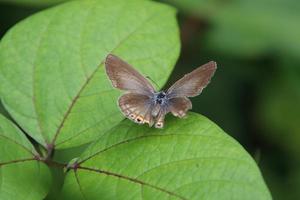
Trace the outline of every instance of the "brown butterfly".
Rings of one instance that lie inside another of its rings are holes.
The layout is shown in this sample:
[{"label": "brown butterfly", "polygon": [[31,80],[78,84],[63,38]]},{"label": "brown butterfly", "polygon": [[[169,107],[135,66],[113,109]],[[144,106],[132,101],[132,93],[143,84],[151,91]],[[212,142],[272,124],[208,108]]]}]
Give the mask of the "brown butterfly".
[{"label": "brown butterfly", "polygon": [[188,110],[192,108],[192,102],[186,97],[193,97],[199,95],[203,89],[207,86],[216,69],[216,63],[212,61],[202,66],[187,74],[170,87],[167,91],[159,91],[158,93],[145,77],[144,77],[130,65],[116,56],[111,54],[109,54],[106,59],[105,65],[107,74],[111,81],[113,86],[118,89],[128,91],[119,98],[118,103],[121,110],[124,115],[135,122],[141,124],[148,123],[150,127],[155,123],[155,128],[162,128],[164,125],[164,119],[166,114],[170,112],[174,115],[181,118],[185,116]]}]

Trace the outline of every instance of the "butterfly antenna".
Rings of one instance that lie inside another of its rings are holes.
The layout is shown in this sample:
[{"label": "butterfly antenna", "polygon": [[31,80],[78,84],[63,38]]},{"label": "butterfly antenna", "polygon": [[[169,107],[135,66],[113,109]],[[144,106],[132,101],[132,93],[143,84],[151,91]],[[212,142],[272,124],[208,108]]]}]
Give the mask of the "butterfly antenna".
[{"label": "butterfly antenna", "polygon": [[156,85],[157,89],[161,89],[160,88],[156,82],[152,80],[149,76],[146,76],[146,78],[150,80],[150,81]]}]

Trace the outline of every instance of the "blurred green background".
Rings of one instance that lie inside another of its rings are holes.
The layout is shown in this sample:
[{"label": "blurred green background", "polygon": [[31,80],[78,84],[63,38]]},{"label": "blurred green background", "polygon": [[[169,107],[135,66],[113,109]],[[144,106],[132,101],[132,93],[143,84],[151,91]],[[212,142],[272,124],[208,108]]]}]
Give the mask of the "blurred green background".
[{"label": "blurred green background", "polygon": [[[178,10],[178,18],[181,31],[182,48],[180,57],[167,85],[168,86],[185,74],[200,65],[212,60],[218,62],[218,70],[209,86],[199,97],[193,98],[193,111],[203,114],[215,122],[244,146],[257,162],[270,189],[274,199],[300,199],[300,69],[300,1],[295,0],[162,0],[162,2],[175,6]],[[63,0],[0,0],[0,36],[2,37],[9,28],[24,18],[38,11],[53,5]],[[0,113],[5,112],[0,105]]]}]

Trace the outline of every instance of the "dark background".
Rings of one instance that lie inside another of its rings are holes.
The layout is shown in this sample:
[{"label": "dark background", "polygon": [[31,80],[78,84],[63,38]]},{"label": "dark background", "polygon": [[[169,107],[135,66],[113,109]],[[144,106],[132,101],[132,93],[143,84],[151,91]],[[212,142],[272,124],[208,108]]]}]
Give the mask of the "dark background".
[{"label": "dark background", "polygon": [[[300,1],[296,0],[166,0],[162,1],[178,8],[178,18],[181,31],[182,48],[180,57],[167,85],[171,84],[186,73],[199,66],[211,60],[218,62],[218,69],[210,84],[201,95],[193,99],[193,111],[203,114],[219,125],[229,134],[241,143],[254,158],[257,162],[260,168],[274,199],[300,199],[300,69]],[[24,0],[0,0],[0,38],[10,28],[20,20],[59,1],[44,1]],[[0,113],[2,109],[0,105]]]}]

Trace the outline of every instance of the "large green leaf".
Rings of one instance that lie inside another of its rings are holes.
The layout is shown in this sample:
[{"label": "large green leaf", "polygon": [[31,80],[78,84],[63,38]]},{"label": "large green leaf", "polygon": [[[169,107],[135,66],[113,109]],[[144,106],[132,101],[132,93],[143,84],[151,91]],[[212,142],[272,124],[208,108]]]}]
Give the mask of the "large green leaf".
[{"label": "large green leaf", "polygon": [[161,130],[150,128],[146,126],[138,126],[128,120],[124,120],[115,128],[103,135],[84,152],[78,161],[73,164],[73,170],[68,172],[60,199],[182,199],[272,199],[255,162],[239,144],[226,134],[217,126],[201,115],[190,113],[187,119],[176,119],[172,117],[167,117],[165,129]]},{"label": "large green leaf", "polygon": [[36,160],[38,154],[22,132],[7,119],[0,115],[0,163],[0,200],[39,200],[46,196],[49,189],[51,180],[50,173],[46,165]]},{"label": "large green leaf", "polygon": [[175,10],[165,5],[148,1],[132,0],[128,1],[118,0],[111,1],[99,0],[92,1],[74,1],[41,12],[24,20],[9,31],[2,40],[0,46],[0,92],[3,104],[9,113],[28,134],[45,147],[54,144],[56,148],[69,148],[87,143],[119,123],[123,118],[115,103],[120,92],[113,89],[104,72],[103,61],[108,53],[114,53],[138,68],[142,73],[149,76],[162,86],[170,73],[179,53],[179,37],[175,14]]},{"label": "large green leaf", "polygon": [[10,118],[9,114],[7,112],[3,106],[0,100],[0,114],[8,118]]}]

